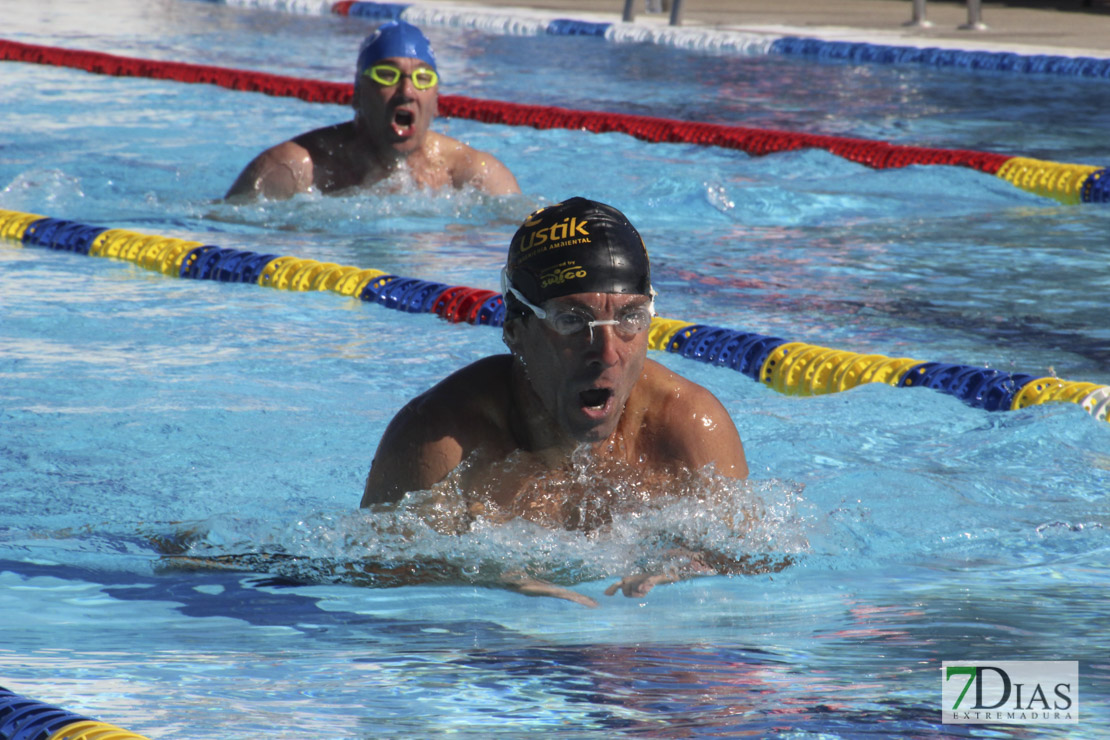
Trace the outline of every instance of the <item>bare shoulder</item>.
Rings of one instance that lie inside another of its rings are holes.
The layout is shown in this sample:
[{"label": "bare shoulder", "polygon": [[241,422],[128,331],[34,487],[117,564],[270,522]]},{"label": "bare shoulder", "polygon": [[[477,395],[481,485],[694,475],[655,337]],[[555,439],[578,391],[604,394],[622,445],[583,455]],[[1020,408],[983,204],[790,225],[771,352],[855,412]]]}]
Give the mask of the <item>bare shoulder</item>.
[{"label": "bare shoulder", "polygon": [[508,435],[508,397],[510,358],[507,354],[482,359],[455,372],[406,404],[391,421],[381,439],[367,480],[362,501],[363,506],[397,500],[410,491],[427,489],[445,477],[477,448],[505,446]]},{"label": "bare shoulder", "polygon": [[503,195],[519,193],[520,189],[514,175],[501,161],[491,154],[477,149],[446,135],[431,132],[428,136],[434,136],[436,145],[447,161],[454,187],[459,188],[470,185],[493,195]]},{"label": "bare shoulder", "polygon": [[437,412],[441,411],[470,418],[473,412],[480,409],[490,412],[498,410],[507,402],[507,391],[511,366],[511,355],[504,354],[486,357],[470,364],[452,373],[412,402]]},{"label": "bare shoulder", "polygon": [[359,137],[352,120],[310,130],[295,137],[284,144],[294,144],[309,155],[314,162],[318,162],[332,153],[345,151]]},{"label": "bare shoulder", "polygon": [[257,197],[284,199],[309,189],[313,182],[313,161],[309,151],[295,139],[270,147],[254,158],[241,173],[225,195],[226,199],[247,199]]},{"label": "bare shoulder", "polygon": [[247,199],[259,197],[274,199],[287,199],[300,192],[306,192],[314,186],[320,173],[331,171],[335,166],[333,160],[338,152],[345,151],[345,144],[350,141],[355,132],[350,121],[312,130],[266,149],[249,163],[231,187],[225,197],[229,199]]},{"label": "bare shoulder", "polygon": [[662,453],[695,470],[713,463],[719,473],[732,477],[743,478],[747,476],[748,470],[742,442],[731,415],[715,395],[705,388],[652,360],[646,360],[643,379],[646,409],[643,425],[650,431],[651,437]]},{"label": "bare shoulder", "polygon": [[455,440],[468,452],[501,427],[507,425],[508,411],[508,393],[511,358],[507,355],[497,355],[484,358],[454,372],[420,395],[412,399],[401,411],[390,426],[403,425],[408,427],[407,436],[414,434],[421,438],[436,439],[447,437]]},{"label": "bare shoulder", "polygon": [[658,406],[672,413],[684,409],[699,410],[706,406],[723,409],[719,401],[712,393],[702,386],[675,372],[656,361],[647,358],[644,367],[643,379],[646,389],[653,395],[653,400]]}]

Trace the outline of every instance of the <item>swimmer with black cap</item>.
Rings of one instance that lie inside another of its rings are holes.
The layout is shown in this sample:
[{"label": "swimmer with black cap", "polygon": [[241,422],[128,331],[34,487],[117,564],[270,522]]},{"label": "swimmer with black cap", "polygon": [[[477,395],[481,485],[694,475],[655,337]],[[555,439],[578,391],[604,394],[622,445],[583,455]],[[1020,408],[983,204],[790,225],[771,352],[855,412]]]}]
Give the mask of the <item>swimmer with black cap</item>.
[{"label": "swimmer with black cap", "polygon": [[[407,404],[389,424],[379,444],[364,490],[362,507],[398,501],[408,492],[431,489],[445,481],[474,497],[480,513],[496,510],[554,527],[591,529],[599,523],[582,520],[582,509],[559,481],[586,452],[599,475],[633,476],[653,482],[665,493],[676,488],[666,481],[711,467],[717,475],[740,480],[749,473],[741,440],[728,412],[710,392],[646,357],[654,300],[648,256],[640,235],[623,214],[610,206],[579,197],[531,213],[513,237],[501,281],[507,310],[502,336],[511,353],[488,357],[462,368]],[[641,597],[656,584],[676,579],[665,574],[637,574],[623,579],[607,592]],[[558,596],[593,605],[592,599],[528,577],[508,584],[524,593]]]},{"label": "swimmer with black cap", "polygon": [[521,192],[513,175],[498,159],[429,128],[437,113],[439,77],[434,53],[426,36],[416,27],[404,21],[390,21],[364,40],[357,60],[353,100],[354,120],[307,132],[264,151],[247,165],[224,197],[235,201],[256,198],[285,199],[301,192],[333,193],[374,185],[404,168],[417,186],[435,189],[449,186],[459,189],[470,186],[495,196]]}]

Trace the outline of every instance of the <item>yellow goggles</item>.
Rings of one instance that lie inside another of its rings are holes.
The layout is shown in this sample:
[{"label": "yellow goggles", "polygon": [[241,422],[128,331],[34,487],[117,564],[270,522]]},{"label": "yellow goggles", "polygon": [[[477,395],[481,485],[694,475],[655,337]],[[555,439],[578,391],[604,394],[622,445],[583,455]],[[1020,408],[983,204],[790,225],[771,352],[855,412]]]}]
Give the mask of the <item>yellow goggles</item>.
[{"label": "yellow goggles", "polygon": [[438,82],[438,74],[434,70],[422,67],[415,70],[410,74],[406,74],[397,66],[390,64],[376,64],[364,70],[363,74],[370,77],[374,82],[387,87],[399,84],[404,77],[410,78],[415,89],[420,90],[425,90],[435,86]]}]

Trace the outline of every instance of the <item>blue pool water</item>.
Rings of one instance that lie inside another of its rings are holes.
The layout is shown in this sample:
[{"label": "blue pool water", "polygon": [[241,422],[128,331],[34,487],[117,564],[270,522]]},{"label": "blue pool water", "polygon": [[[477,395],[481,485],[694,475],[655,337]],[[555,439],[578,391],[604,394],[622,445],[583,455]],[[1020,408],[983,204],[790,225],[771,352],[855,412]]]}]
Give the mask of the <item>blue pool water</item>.
[{"label": "blue pool water", "polygon": [[[619,518],[605,538],[513,524],[446,538],[403,513],[369,516],[355,509],[380,432],[402,403],[458,366],[502,349],[498,331],[401,313],[337,296],[168,278],[130,264],[0,244],[0,685],[160,739],[484,736],[821,737],[1099,737],[1107,722],[1110,430],[1072,403],[990,414],[933,391],[870,385],[832,396],[784,397],[736,372],[665,355],[655,358],[711,389],[728,407],[744,439],[754,480],[730,499]],[[536,204],[580,193],[616,204],[641,228],[651,250],[662,315],[847,349],[1110,384],[1110,337],[1105,318],[1110,208],[1060,205],[971,170],[930,166],[876,172],[816,150],[752,158],[740,152],[640,142],[625,136],[441,121],[438,128],[497,155],[517,174],[525,195],[495,200],[472,192],[373,194],[230,207],[217,201],[243,165],[266,145],[348,116],[343,108],[174,82],[109,78],[63,68],[6,63],[0,68],[0,208],[491,289],[515,223]],[[715,54],[579,38],[523,38],[431,27],[449,94],[989,151],[1101,166],[1110,162],[1110,86],[1100,82]],[[6,39],[346,82],[367,20],[246,10],[184,0],[0,2]],[[941,660],[1079,660],[1082,722],[1061,728],[967,727],[940,724]],[[677,533],[727,551],[792,555],[795,565],[773,575],[702,578],[656,589],[641,602],[601,592]],[[459,579],[379,589],[328,574],[368,553],[376,558],[434,557],[461,566]],[[597,610],[475,586],[484,570],[525,561],[601,601]],[[166,567],[165,543],[186,543],[196,555],[262,552],[301,555],[310,565],[255,573]],[[738,533],[720,524],[738,506],[764,513],[755,531]]]}]

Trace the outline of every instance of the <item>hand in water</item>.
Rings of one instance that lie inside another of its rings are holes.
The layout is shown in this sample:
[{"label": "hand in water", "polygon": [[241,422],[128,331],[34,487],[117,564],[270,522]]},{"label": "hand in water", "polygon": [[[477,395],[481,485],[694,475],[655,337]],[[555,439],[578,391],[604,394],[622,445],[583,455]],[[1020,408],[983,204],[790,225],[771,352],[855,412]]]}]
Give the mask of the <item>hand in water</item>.
[{"label": "hand in water", "polygon": [[656,585],[675,582],[681,579],[677,574],[637,574],[631,576],[627,576],[607,588],[604,593],[608,596],[612,596],[619,590],[623,591],[624,596],[632,598],[645,596]]},{"label": "hand in water", "polygon": [[656,585],[672,583],[697,575],[706,575],[715,574],[715,570],[704,562],[703,555],[682,547],[668,550],[666,554],[669,558],[683,562],[680,567],[684,574],[673,570],[662,574],[650,574],[644,573],[627,576],[606,589],[605,595],[612,596],[619,590],[623,591],[624,596],[632,598],[646,596]]},{"label": "hand in water", "polygon": [[507,588],[527,596],[542,596],[566,599],[590,608],[595,608],[599,605],[594,599],[565,588],[529,576],[521,571],[510,571],[501,575],[500,580]]}]

